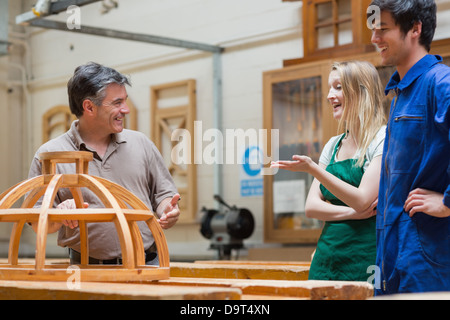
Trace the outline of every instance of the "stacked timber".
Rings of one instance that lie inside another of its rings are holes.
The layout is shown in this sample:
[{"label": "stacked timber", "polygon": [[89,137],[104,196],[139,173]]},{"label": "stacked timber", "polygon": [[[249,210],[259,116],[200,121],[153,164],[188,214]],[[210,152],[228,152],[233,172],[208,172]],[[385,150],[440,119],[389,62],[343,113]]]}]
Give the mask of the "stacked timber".
[{"label": "stacked timber", "polygon": [[[107,281],[101,282],[84,282],[82,278],[77,280],[75,273],[68,273],[68,281],[14,281],[4,280],[0,281],[0,299],[30,299],[69,300],[73,299],[144,300],[271,300],[277,299],[290,300],[363,300],[373,297],[373,286],[366,282],[334,281],[317,281],[307,280],[309,266],[309,262],[224,261],[198,261],[194,263],[187,263],[171,262],[170,267],[170,275],[169,279],[155,281],[153,280],[134,282],[111,283]],[[50,260],[45,263],[52,264],[68,264],[67,260]],[[22,259],[21,263],[30,263],[29,259]]]}]

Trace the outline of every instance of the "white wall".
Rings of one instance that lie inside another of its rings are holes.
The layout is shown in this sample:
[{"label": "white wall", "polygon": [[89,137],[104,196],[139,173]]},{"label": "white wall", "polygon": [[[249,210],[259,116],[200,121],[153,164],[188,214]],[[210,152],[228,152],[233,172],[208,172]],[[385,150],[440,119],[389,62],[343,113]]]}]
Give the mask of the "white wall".
[{"label": "white wall", "polygon": [[[81,8],[81,25],[95,26],[138,33],[143,33],[222,46],[226,48],[222,56],[223,80],[223,128],[262,129],[262,75],[264,71],[282,67],[283,60],[302,56],[301,25],[301,3],[284,3],[279,0],[234,0],[230,1],[210,0],[170,0],[158,1],[120,0],[118,8],[104,15],[100,15],[100,2]],[[213,127],[213,68],[212,55],[205,52],[84,35],[34,28],[30,37],[32,72],[33,79],[30,83],[33,108],[32,118],[37,122],[33,123],[29,154],[29,158],[41,143],[41,116],[49,107],[67,103],[66,84],[75,67],[89,61],[95,61],[115,68],[131,77],[132,86],[127,92],[138,109],[138,130],[150,135],[150,101],[149,86],[191,78],[197,80],[197,120],[203,120],[203,130]],[[255,233],[245,242],[251,244],[263,244],[263,235],[262,197],[241,198],[239,192],[239,165],[226,165],[223,170],[224,180],[223,197],[228,203],[247,208],[253,212],[256,222]],[[179,225],[166,232],[171,256],[183,256],[187,253],[198,257],[215,255],[214,251],[208,250],[209,242],[201,236],[198,224]],[[213,166],[203,164],[198,166],[198,207],[214,207],[213,192]],[[55,19],[65,22],[69,15],[61,12]]]},{"label": "white wall", "polygon": [[[0,193],[25,178],[29,167],[29,160],[25,155],[25,151],[27,147],[27,142],[26,109],[30,102],[27,87],[26,77],[27,73],[24,55],[27,45],[25,39],[25,35],[19,34],[23,31],[21,27],[14,24],[15,15],[22,13],[23,9],[21,1],[9,1],[9,41],[11,45],[9,47],[9,54],[4,56],[0,57],[0,112],[1,116],[0,121]],[[12,224],[8,223],[0,223],[0,254],[4,255],[7,251]],[[28,250],[27,245],[22,245],[22,249]]]},{"label": "white wall", "polygon": [[[223,111],[222,128],[262,129],[262,75],[264,71],[281,68],[283,60],[302,57],[301,10],[302,2],[283,2],[279,0],[126,0],[119,0],[119,7],[104,15],[100,14],[100,2],[81,8],[81,25],[95,26],[138,33],[150,34],[222,46],[226,49],[222,56],[223,78]],[[6,141],[0,138],[1,150],[9,150],[11,154],[2,154],[0,169],[2,190],[26,177],[27,170],[23,164],[29,163],[34,152],[41,143],[41,121],[43,113],[50,107],[67,103],[66,84],[76,66],[91,61],[95,61],[117,69],[131,76],[132,86],[127,92],[138,109],[138,130],[150,135],[150,86],[191,78],[197,80],[197,120],[203,120],[203,130],[213,127],[213,115],[212,58],[211,54],[198,51],[56,31],[28,28],[31,33],[29,40],[31,65],[29,87],[31,98],[31,108],[24,114],[17,113],[24,105],[23,93],[13,101],[7,95],[4,77],[11,78],[8,62],[18,58],[24,65],[28,58],[22,51],[15,53],[14,57],[0,59],[0,106],[3,118],[0,130],[1,135],[8,133],[19,138]],[[239,191],[239,165],[223,165],[224,198],[228,203],[247,208],[253,212],[256,222],[255,233],[245,242],[249,246],[263,246],[263,197],[241,197]],[[198,224],[186,225],[179,224],[166,232],[171,256],[197,258],[214,255],[213,251],[208,250],[209,242],[200,235]],[[214,207],[213,194],[213,167],[203,164],[198,166],[198,207]],[[450,38],[448,23],[450,16],[450,0],[438,0],[439,8],[437,38]],[[29,10],[29,4],[17,5],[18,1],[9,1],[15,3],[12,15]],[[23,115],[32,120],[30,130],[31,134],[27,136],[22,119]],[[18,144],[17,139],[27,142],[17,155],[13,146]],[[52,19],[65,22],[69,15],[62,13]],[[30,0],[24,2],[35,3]]]},{"label": "white wall", "polygon": [[435,0],[437,5],[437,26],[434,39],[437,40],[448,38],[450,37],[450,1],[448,0]]}]

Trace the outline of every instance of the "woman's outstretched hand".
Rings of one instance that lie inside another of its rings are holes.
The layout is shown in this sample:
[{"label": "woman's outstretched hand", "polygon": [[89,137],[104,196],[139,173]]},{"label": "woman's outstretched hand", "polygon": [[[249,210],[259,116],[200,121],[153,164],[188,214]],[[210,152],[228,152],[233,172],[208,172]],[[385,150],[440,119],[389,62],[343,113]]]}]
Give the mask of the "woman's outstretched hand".
[{"label": "woman's outstretched hand", "polygon": [[309,172],[315,163],[316,162],[313,162],[311,158],[307,156],[295,155],[293,157],[292,155],[292,160],[286,160],[272,161],[271,164],[271,168],[277,168],[298,172]]}]

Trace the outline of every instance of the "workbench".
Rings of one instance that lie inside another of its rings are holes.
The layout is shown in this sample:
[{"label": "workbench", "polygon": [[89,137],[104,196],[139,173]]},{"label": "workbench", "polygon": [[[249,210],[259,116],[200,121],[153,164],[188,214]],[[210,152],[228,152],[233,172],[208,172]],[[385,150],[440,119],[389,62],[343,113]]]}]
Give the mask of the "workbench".
[{"label": "workbench", "polygon": [[[309,263],[296,262],[202,261],[191,263],[171,262],[164,233],[154,214],[138,197],[122,186],[105,179],[88,174],[89,163],[94,158],[91,152],[75,151],[39,153],[43,174],[18,183],[0,194],[0,222],[14,223],[11,233],[7,258],[0,262],[0,299],[38,299],[59,300],[82,299],[110,299],[131,300],[140,299],[163,300],[218,300],[267,299],[365,299],[373,294],[372,286],[365,282],[344,282],[308,281]],[[114,223],[121,247],[123,265],[89,265],[88,223],[100,223]],[[77,220],[79,224],[81,266],[71,266],[68,259],[49,259],[46,255],[47,236],[50,223],[59,223],[65,220]],[[27,223],[34,223],[36,227],[36,249],[34,259],[24,259],[18,256],[22,230]],[[158,253],[160,266],[146,266],[144,248],[138,222],[144,222],[152,233]],[[74,200],[75,208],[52,208],[59,189],[70,190]],[[87,188],[101,200],[104,208],[84,208],[83,188]],[[73,164],[76,174],[57,174],[57,166],[63,164]],[[23,196],[23,201],[17,209],[19,201]],[[37,204],[42,197],[41,205]]]},{"label": "workbench", "polygon": [[[0,281],[0,299],[4,299],[77,300],[91,299],[108,300],[257,300],[293,299],[300,300],[363,300],[373,296],[373,286],[366,282],[328,281],[307,281],[309,266],[309,262],[276,262],[254,261],[197,261],[193,263],[171,262],[170,267],[170,278],[165,280],[119,283],[74,281],[74,273],[68,272],[68,281],[30,281],[22,280],[18,281],[4,280]],[[46,263],[51,264],[68,265],[68,259],[47,259]],[[0,259],[0,263],[7,263],[6,259]],[[27,263],[26,259],[21,259],[20,263]],[[30,259],[31,264],[35,259]]]}]

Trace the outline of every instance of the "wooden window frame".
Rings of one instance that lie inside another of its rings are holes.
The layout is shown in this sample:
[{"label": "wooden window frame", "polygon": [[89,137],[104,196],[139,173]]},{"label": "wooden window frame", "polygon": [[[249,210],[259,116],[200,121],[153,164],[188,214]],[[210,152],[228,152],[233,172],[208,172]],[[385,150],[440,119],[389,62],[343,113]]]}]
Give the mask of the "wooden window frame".
[{"label": "wooden window frame", "polygon": [[[284,60],[284,66],[288,66],[305,62],[334,58],[356,54],[361,54],[374,52],[375,48],[371,43],[371,31],[366,25],[366,12],[371,0],[351,0],[351,17],[344,20],[340,20],[337,15],[338,9],[337,2],[340,0],[305,0],[302,7],[303,39],[303,58]],[[333,16],[327,23],[334,26],[332,35],[336,44],[338,36],[337,25],[343,22],[351,22],[352,28],[352,43],[319,49],[318,42],[317,29],[320,25],[317,19],[317,14],[316,5],[331,2],[333,7]]]},{"label": "wooden window frame", "polygon": [[[178,223],[192,223],[196,221],[197,205],[197,183],[196,166],[194,163],[194,122],[196,118],[196,80],[189,79],[180,81],[158,85],[151,86],[151,138],[166,160],[171,155],[164,155],[162,145],[162,135],[168,135],[170,140],[172,131],[166,121],[170,119],[181,119],[176,129],[185,129],[189,131],[191,138],[191,159],[190,163],[186,165],[186,171],[170,159],[168,169],[172,176],[179,175],[187,177],[187,188],[178,187],[178,191],[182,197],[179,203],[181,213]],[[173,89],[180,87],[186,87],[188,104],[162,108],[158,107],[158,103],[161,91]],[[175,146],[176,142],[172,141],[171,148]]]}]

